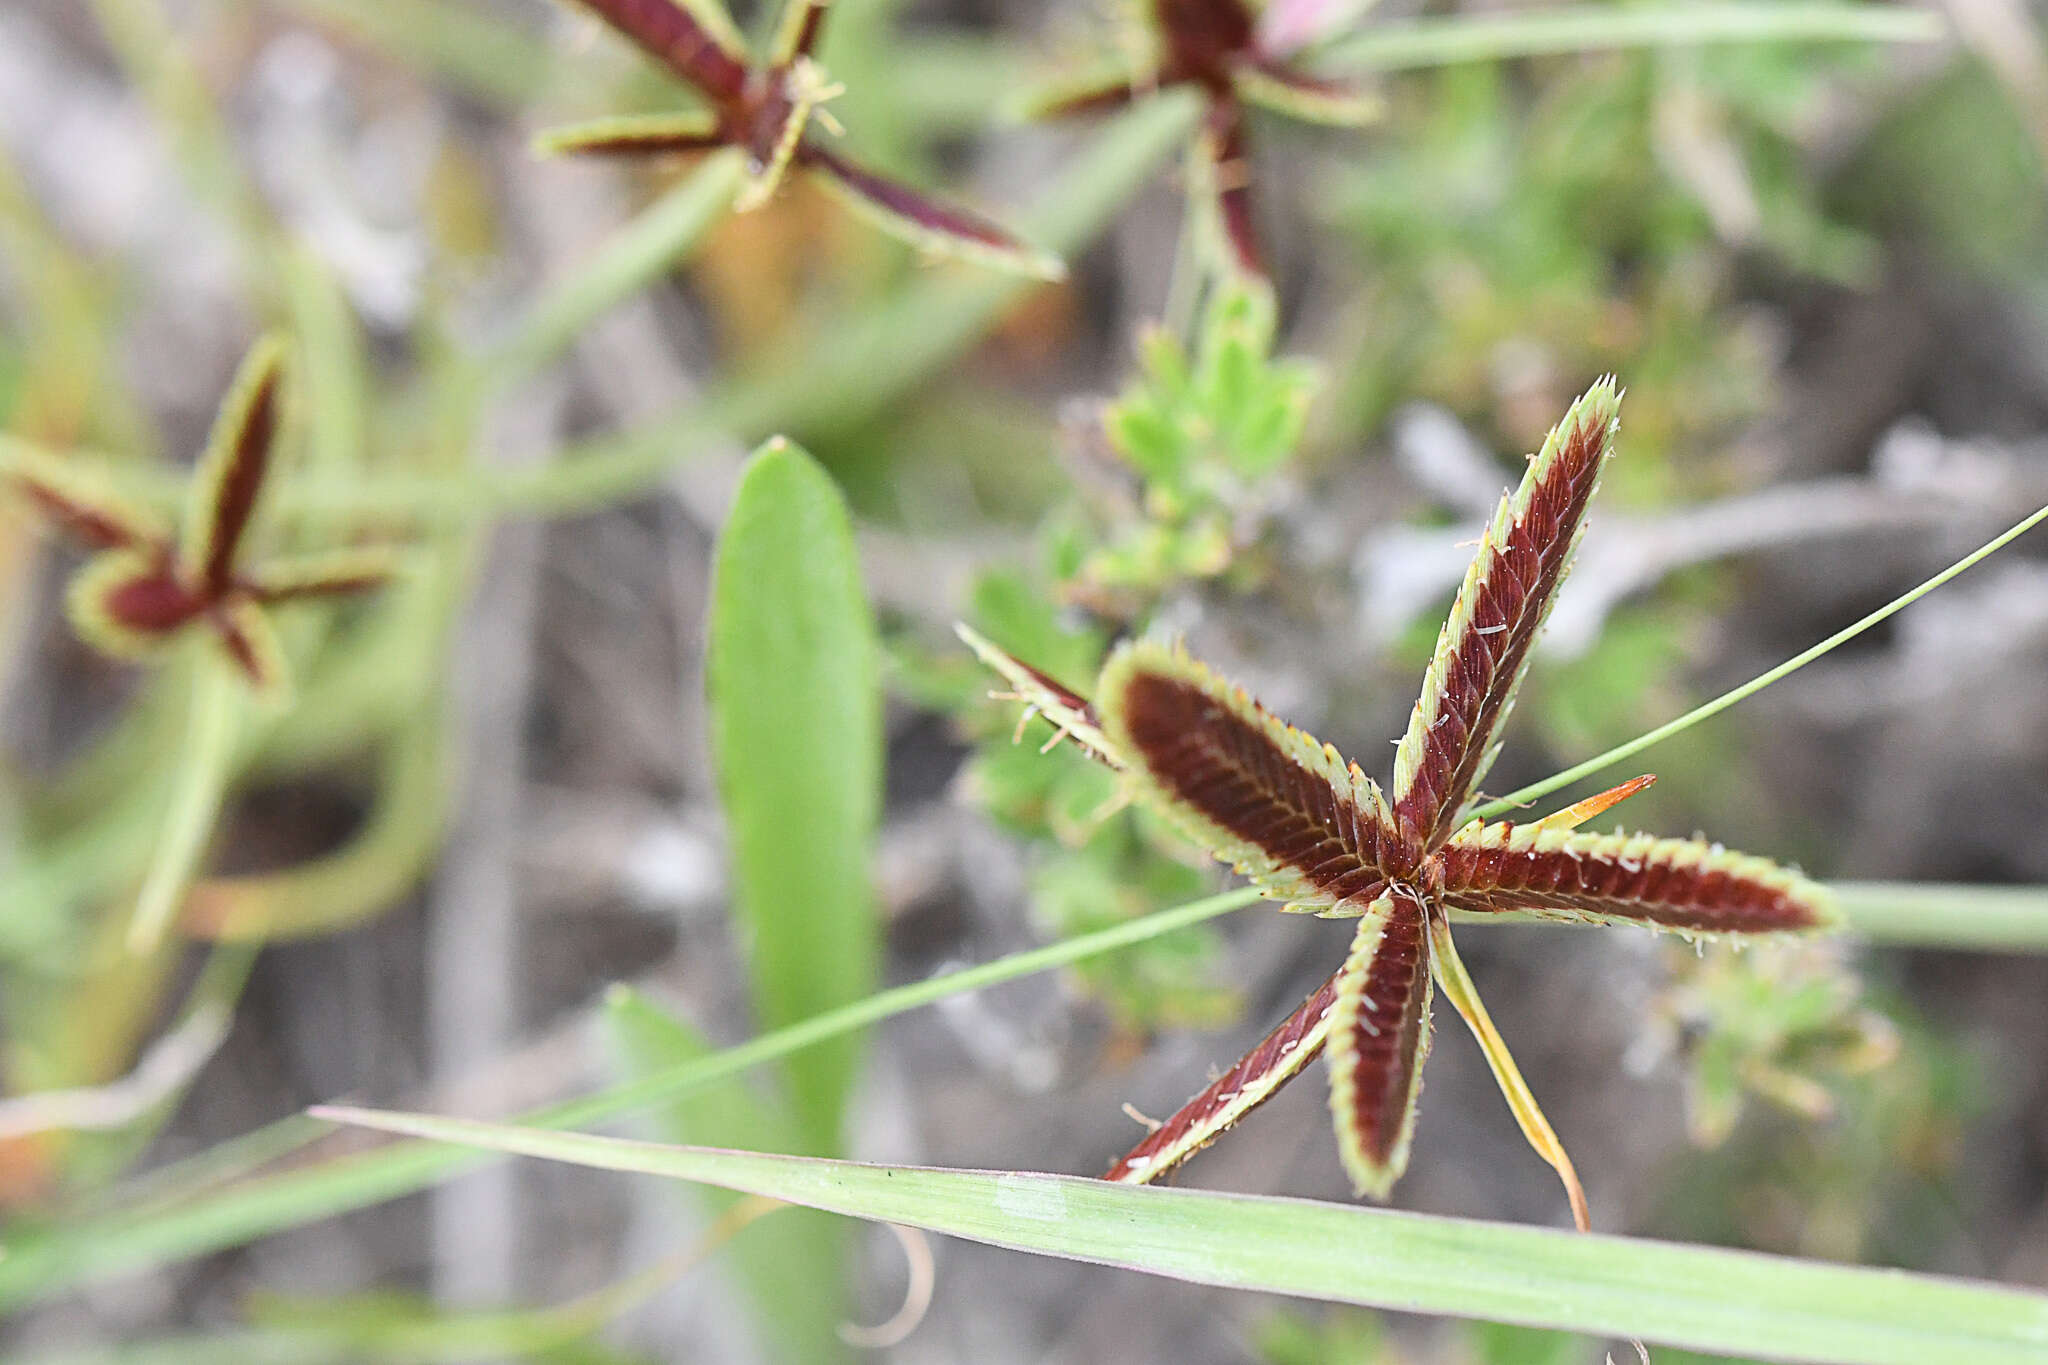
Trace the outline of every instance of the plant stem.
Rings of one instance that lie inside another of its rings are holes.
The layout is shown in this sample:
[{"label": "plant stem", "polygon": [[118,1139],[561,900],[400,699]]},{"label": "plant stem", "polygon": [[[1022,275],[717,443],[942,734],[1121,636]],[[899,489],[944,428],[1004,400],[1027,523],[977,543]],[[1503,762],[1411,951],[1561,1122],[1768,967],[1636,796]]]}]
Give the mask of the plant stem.
[{"label": "plant stem", "polygon": [[193,671],[191,703],[185,751],[156,849],[143,883],[127,938],[128,951],[140,955],[157,947],[193,878],[219,810],[234,755],[240,684],[226,664],[207,653],[200,656]]},{"label": "plant stem", "polygon": [[1945,29],[1937,14],[1920,10],[1865,4],[1738,4],[1663,5],[1640,9],[1588,6],[1494,15],[1456,15],[1365,27],[1328,45],[1317,57],[1317,66],[1335,72],[1388,71],[1534,56],[1633,48],[1743,42],[1826,41],[1928,42],[1941,40]]},{"label": "plant stem", "polygon": [[[416,1192],[477,1164],[477,1156],[420,1143],[403,1143],[237,1184],[193,1200],[175,1201],[163,1191],[149,1204],[61,1222],[20,1234],[0,1248],[0,1314],[73,1286],[188,1258]],[[1203,922],[1257,901],[1255,891],[1239,889],[1030,951],[882,992],[694,1062],[529,1115],[523,1122],[544,1127],[581,1126],[639,1111],[832,1037],[954,995],[1082,960]]]},{"label": "plant stem", "polygon": [[712,228],[725,219],[745,174],[739,152],[726,149],[716,152],[617,232],[570,276],[552,287],[529,309],[519,328],[481,360],[494,387],[511,387],[568,348],[593,321],[681,263]]},{"label": "plant stem", "polygon": [[1845,932],[1875,944],[1964,950],[2048,952],[2048,891],[2040,887],[1898,882],[1840,882],[1828,884],[1845,914]]},{"label": "plant stem", "polygon": [[1646,733],[1543,780],[1467,811],[1465,820],[1489,819],[1518,810],[1546,795],[1599,772],[1713,716],[1787,676],[1914,603],[2047,519],[2048,507],[2043,507],[1947,568],[1844,629],[1743,684]]}]

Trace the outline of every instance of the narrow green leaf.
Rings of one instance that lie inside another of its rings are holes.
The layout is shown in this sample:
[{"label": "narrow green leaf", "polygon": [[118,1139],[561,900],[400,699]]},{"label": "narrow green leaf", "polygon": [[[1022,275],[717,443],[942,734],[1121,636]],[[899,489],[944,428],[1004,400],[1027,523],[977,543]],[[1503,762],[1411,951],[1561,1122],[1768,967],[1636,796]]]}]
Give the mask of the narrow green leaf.
[{"label": "narrow green leaf", "polygon": [[1931,1361],[2023,1365],[2048,1353],[2048,1295],[1955,1279],[1655,1241],[1388,1211],[1306,1200],[1130,1186],[1066,1176],[893,1167],[696,1148],[668,1148],[585,1134],[549,1133],[453,1119],[337,1108],[317,1111],[320,1116],[400,1133],[602,1168],[690,1180],[1040,1254],[1133,1269],[1197,1283],[1644,1340],[1653,1343],[1839,1365],[1922,1365]]},{"label": "narrow green leaf", "polygon": [[1778,681],[1909,606],[2048,519],[2048,506],[2044,506],[1938,573],[1850,625],[1769,670],[1666,723],[1548,778],[1466,811],[1463,820],[1491,820],[1516,811],[1539,798],[1599,772],[1693,726]]},{"label": "narrow green leaf", "polygon": [[139,893],[127,937],[128,951],[138,954],[153,950],[161,941],[199,867],[219,813],[232,763],[242,698],[230,666],[209,653],[199,659],[191,677],[191,708],[186,744],[158,842]]},{"label": "narrow green leaf", "polygon": [[[861,581],[848,512],[832,479],[800,449],[780,440],[769,442],[750,460],[719,543],[709,623],[706,666],[711,732],[731,848],[736,911],[751,937],[748,952],[757,1013],[765,1028],[776,1028],[866,995],[874,987],[879,942],[868,872],[883,780],[878,639]],[[859,1065],[860,1041],[851,1034],[785,1064],[798,1126],[812,1152],[837,1151],[846,1100]]]},{"label": "narrow green leaf", "polygon": [[686,260],[729,211],[742,179],[743,161],[736,153],[715,153],[618,231],[571,275],[545,292],[518,327],[486,361],[494,383],[509,387],[565,351],[592,322]]},{"label": "narrow green leaf", "polygon": [[[722,1255],[754,1300],[755,1319],[781,1359],[793,1362],[819,1362],[845,1359],[848,1355],[837,1329],[847,1314],[844,1224],[808,1210],[785,1210],[744,1230]],[[699,1088],[682,1101],[665,1107],[656,1122],[672,1140],[759,1150],[786,1151],[803,1140],[788,1114],[737,1078]],[[716,1052],[697,1031],[623,985],[608,994],[604,1010],[613,1045],[629,1082],[701,1062]],[[722,1190],[703,1190],[706,1206],[714,1216],[733,1206],[738,1197]]]},{"label": "narrow green leaf", "polygon": [[[0,1314],[70,1287],[178,1261],[426,1189],[478,1164],[473,1154],[427,1144],[396,1144],[243,1180],[221,1189],[210,1172],[216,1163],[200,1162],[178,1183],[148,1182],[142,1195],[92,1216],[10,1224],[0,1245]],[[635,1113],[715,1082],[941,999],[1089,958],[1195,925],[1253,903],[1257,892],[1238,889],[976,966],[895,987],[725,1049],[710,1057],[539,1111],[527,1122],[564,1127]]]},{"label": "narrow green leaf", "polygon": [[1365,26],[1319,53],[1317,67],[1336,72],[1384,71],[1585,51],[1724,43],[1847,41],[1934,42],[1944,36],[1941,20],[1935,13],[1898,6],[1855,3],[1722,3],[1714,4],[1672,4],[1624,9],[1599,4],[1520,12],[1463,14]]}]

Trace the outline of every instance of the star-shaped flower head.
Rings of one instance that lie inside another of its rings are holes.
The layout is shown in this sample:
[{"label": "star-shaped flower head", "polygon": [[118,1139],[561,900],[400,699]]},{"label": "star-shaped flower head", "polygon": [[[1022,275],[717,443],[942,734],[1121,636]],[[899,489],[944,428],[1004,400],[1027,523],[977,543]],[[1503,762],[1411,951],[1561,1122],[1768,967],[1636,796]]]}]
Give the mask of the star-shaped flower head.
[{"label": "star-shaped flower head", "polygon": [[247,566],[241,562],[248,529],[272,463],[282,415],[283,342],[271,337],[257,344],[243,363],[216,419],[209,443],[195,470],[181,527],[175,529],[152,509],[128,502],[111,487],[103,474],[11,445],[0,456],[0,475],[74,540],[98,552],[76,576],[67,593],[68,615],[84,640],[107,654],[126,659],[150,655],[189,628],[208,629],[256,691],[276,698],[288,690],[287,666],[264,608],[277,603],[360,592],[384,583],[392,572],[392,553],[382,548],[363,548],[289,557]]},{"label": "star-shaped flower head", "polygon": [[1047,279],[1063,278],[1066,270],[1057,258],[1035,249],[990,219],[872,171],[827,146],[812,134],[812,122],[840,131],[823,106],[840,92],[813,56],[830,0],[788,0],[769,60],[754,63],[720,0],[582,0],[587,7],[694,88],[708,107],[701,110],[607,118],[546,132],[536,142],[543,152],[619,155],[707,152],[731,146],[744,152],[749,180],[736,206],[744,211],[766,203],[791,168],[809,172],[859,214],[917,247]]},{"label": "star-shaped flower head", "polygon": [[1397,760],[1391,801],[1354,763],[1285,723],[1183,652],[1151,642],[1125,643],[1106,662],[1092,702],[974,636],[969,641],[1027,702],[1097,757],[1122,770],[1133,793],[1288,909],[1360,920],[1345,962],[1286,1021],[1111,1168],[1108,1179],[1145,1183],[1171,1170],[1275,1093],[1319,1053],[1327,1055],[1340,1157],[1359,1192],[1385,1198],[1407,1162],[1435,983],[1474,1031],[1526,1136],[1564,1180],[1580,1227],[1588,1222],[1575,1172],[1487,1016],[1451,941],[1449,912],[1516,913],[1576,922],[1639,925],[1703,936],[1739,936],[1826,928],[1834,914],[1821,887],[1768,861],[1695,840],[1577,832],[1577,826],[1649,783],[1643,777],[1530,824],[1466,822],[1460,814],[1487,770],[1538,633],[1583,530],[1586,510],[1613,445],[1619,396],[1608,379],[1583,396],[1554,430],[1487,530],[1438,642]]},{"label": "star-shaped flower head", "polygon": [[1225,235],[1239,269],[1263,275],[1262,257],[1254,224],[1244,130],[1244,106],[1257,105],[1302,121],[1335,126],[1358,126],[1379,117],[1381,105],[1370,93],[1309,74],[1267,45],[1254,12],[1244,0],[1151,0],[1155,52],[1134,69],[1127,64],[1054,87],[1032,102],[1033,116],[1048,117],[1110,110],[1164,88],[1186,85],[1199,90],[1207,105],[1199,148]]}]

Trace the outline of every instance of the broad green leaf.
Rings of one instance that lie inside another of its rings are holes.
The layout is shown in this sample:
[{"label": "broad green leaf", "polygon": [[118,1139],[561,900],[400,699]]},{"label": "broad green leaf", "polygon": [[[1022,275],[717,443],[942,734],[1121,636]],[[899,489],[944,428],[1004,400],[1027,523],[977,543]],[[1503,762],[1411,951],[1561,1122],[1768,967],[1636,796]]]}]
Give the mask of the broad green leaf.
[{"label": "broad green leaf", "polygon": [[[765,445],[748,464],[717,551],[706,664],[712,738],[731,848],[735,909],[749,936],[748,957],[758,1016],[764,1028],[776,1028],[866,995],[874,986],[879,942],[868,872],[883,781],[878,640],[860,578],[848,512],[831,478],[800,449],[778,439]],[[860,1040],[851,1034],[786,1062],[785,1071],[798,1128],[811,1152],[837,1151],[846,1101],[859,1065]]]},{"label": "broad green leaf", "polygon": [[615,1170],[670,1176],[1025,1251],[1158,1274],[1195,1283],[1589,1333],[1704,1350],[1846,1365],[1921,1365],[1933,1361],[2020,1365],[2048,1354],[2048,1295],[1979,1282],[1656,1241],[1389,1211],[1326,1202],[1137,1186],[1055,1175],[909,1168],[649,1144],[416,1115],[332,1108],[320,1115],[395,1132]]},{"label": "broad green leaf", "polygon": [[[721,1255],[753,1298],[756,1322],[783,1360],[794,1362],[830,1361],[848,1357],[836,1328],[846,1318],[844,1225],[838,1220],[807,1210],[784,1210],[745,1229]],[[757,1149],[786,1150],[802,1141],[788,1114],[737,1078],[709,1085],[664,1108],[655,1122],[673,1140]],[[616,987],[606,998],[606,1018],[614,1048],[629,1082],[702,1061],[716,1052],[698,1032],[630,988]],[[731,1207],[738,1197],[721,1189],[701,1191],[713,1216]]]}]

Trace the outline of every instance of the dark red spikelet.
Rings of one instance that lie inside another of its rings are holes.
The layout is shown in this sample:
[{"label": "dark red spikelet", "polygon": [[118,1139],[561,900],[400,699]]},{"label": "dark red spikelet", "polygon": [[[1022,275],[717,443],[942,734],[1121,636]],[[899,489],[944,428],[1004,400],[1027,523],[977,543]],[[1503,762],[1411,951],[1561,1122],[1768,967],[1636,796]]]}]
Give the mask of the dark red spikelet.
[{"label": "dark red spikelet", "polygon": [[1385,885],[1384,860],[1393,837],[1377,787],[1311,738],[1278,721],[1248,697],[1195,663],[1154,644],[1124,647],[1105,669],[1098,705],[1132,772],[1157,795],[1156,805],[1219,858],[1252,875],[1268,893],[1322,909],[1344,904],[1357,914]]},{"label": "dark red spikelet", "polygon": [[196,587],[213,597],[224,594],[232,584],[235,559],[263,487],[277,433],[279,374],[274,367],[260,375],[252,391],[244,395],[238,412],[232,405],[223,419],[235,423],[224,436],[225,450],[218,459],[209,456],[201,476],[211,482],[212,505],[204,520],[204,543],[200,553]]},{"label": "dark red spikelet", "polygon": [[1421,1069],[1428,1052],[1431,982],[1425,905],[1413,891],[1397,884],[1363,917],[1350,955],[1339,977],[1328,1042],[1332,1110],[1342,1159],[1359,1192],[1384,1197],[1405,1167],[1415,1116]]},{"label": "dark red spikelet", "polygon": [[1438,641],[1410,725],[1398,748],[1393,798],[1395,819],[1404,840],[1418,858],[1438,845],[1454,825],[1461,808],[1492,761],[1499,734],[1556,590],[1566,574],[1583,527],[1585,514],[1611,446],[1619,397],[1611,381],[1602,381],[1581,398],[1553,430],[1516,490],[1504,499],[1477,552]]},{"label": "dark red spikelet", "polygon": [[1114,1164],[1103,1179],[1144,1184],[1172,1170],[1276,1093],[1322,1051],[1337,987],[1334,974],[1263,1040]]},{"label": "dark red spikelet", "polygon": [[717,103],[726,104],[741,99],[749,76],[743,58],[731,51],[674,0],[583,0],[584,4],[630,40]]},{"label": "dark red spikelet", "polygon": [[1461,832],[1436,857],[1444,898],[1452,907],[1477,912],[1527,911],[1556,918],[1635,924],[1700,933],[1762,933],[1827,928],[1836,920],[1826,891],[1807,879],[1766,860],[1694,840],[1552,831],[1501,824]]},{"label": "dark red spikelet", "polygon": [[104,611],[121,628],[139,635],[166,635],[187,624],[207,609],[207,601],[186,587],[167,563],[154,572],[132,578],[113,586],[101,599]]},{"label": "dark red spikelet", "polygon": [[807,141],[796,150],[796,164],[822,173],[873,208],[934,235],[974,243],[1000,253],[1023,253],[1030,250],[1017,238],[990,219],[957,205],[946,203],[891,178],[874,173],[820,145]]},{"label": "dark red spikelet", "polygon": [[1256,24],[1249,8],[1238,0],[1154,0],[1154,13],[1168,49],[1164,69],[1168,79],[1196,81],[1220,97],[1230,90],[1230,66],[1253,51]]}]

